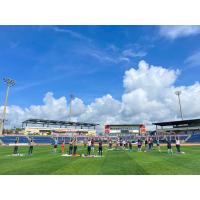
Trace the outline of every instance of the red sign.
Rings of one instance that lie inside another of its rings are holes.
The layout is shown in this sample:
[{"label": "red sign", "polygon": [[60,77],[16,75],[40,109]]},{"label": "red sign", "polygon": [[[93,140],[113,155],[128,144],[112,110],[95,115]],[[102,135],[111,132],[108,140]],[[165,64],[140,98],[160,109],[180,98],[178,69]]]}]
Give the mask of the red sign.
[{"label": "red sign", "polygon": [[146,130],[145,125],[140,125],[140,132],[141,134],[145,134],[146,132]]},{"label": "red sign", "polygon": [[110,132],[110,126],[109,125],[105,125],[105,131],[104,129],[105,134],[109,134]]}]

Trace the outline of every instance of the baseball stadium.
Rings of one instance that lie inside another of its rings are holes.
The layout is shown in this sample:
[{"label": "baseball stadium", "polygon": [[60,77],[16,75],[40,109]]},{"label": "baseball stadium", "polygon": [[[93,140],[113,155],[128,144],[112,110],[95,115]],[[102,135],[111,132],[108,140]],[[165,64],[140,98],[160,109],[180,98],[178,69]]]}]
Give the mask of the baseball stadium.
[{"label": "baseball stadium", "polygon": [[[1,67],[0,84],[0,175],[200,175],[200,108],[199,53],[200,27],[190,27],[187,34],[181,34],[188,27],[138,26],[52,26],[0,26],[0,65],[5,67]],[[192,35],[193,39],[187,40],[188,34],[195,30],[199,31]],[[180,34],[180,38],[176,40],[176,34]],[[190,54],[197,51],[197,55]],[[168,29],[169,35],[165,34]],[[197,56],[198,60],[194,61]]]},{"label": "baseball stadium", "polygon": [[200,119],[194,119],[153,123],[155,126],[155,131],[147,131],[144,124],[105,124],[103,136],[96,133],[96,128],[100,124],[63,121],[36,119],[28,119],[22,122],[22,128],[19,132],[9,133],[3,130],[0,139],[0,174],[11,175],[100,175],[155,175],[160,174],[167,175],[190,174],[200,174],[200,157],[199,153],[200,137]]},{"label": "baseball stadium", "polygon": [[[6,78],[5,82],[7,85],[6,99],[1,122],[0,147],[0,174],[5,175],[79,175],[170,175],[186,175],[188,174],[193,175],[200,174],[200,156],[199,152],[200,144],[200,119],[183,119],[182,114],[181,103],[179,100],[181,120],[158,122],[151,123],[154,127],[154,131],[149,131],[144,123],[134,124],[130,123],[124,124],[104,124],[104,131],[100,134],[96,132],[97,127],[102,125],[98,123],[82,122],[73,122],[69,116],[69,121],[63,121],[48,119],[35,119],[31,118],[21,122],[22,124],[21,128],[13,130],[5,129],[3,124],[6,120],[6,110],[8,99],[8,90],[16,83],[11,79]],[[73,98],[71,98],[70,105],[70,114],[72,110],[72,104]]]}]

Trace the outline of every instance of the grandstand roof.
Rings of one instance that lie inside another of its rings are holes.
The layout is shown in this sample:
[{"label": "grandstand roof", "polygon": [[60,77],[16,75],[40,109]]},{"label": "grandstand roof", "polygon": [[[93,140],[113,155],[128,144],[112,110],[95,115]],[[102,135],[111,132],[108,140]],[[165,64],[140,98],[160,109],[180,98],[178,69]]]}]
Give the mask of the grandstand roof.
[{"label": "grandstand roof", "polygon": [[200,119],[192,119],[188,120],[174,121],[163,122],[153,123],[154,125],[163,126],[174,126],[185,125],[190,126],[199,125],[200,123]]},{"label": "grandstand roof", "polygon": [[75,122],[65,121],[53,120],[37,119],[30,119],[23,121],[22,124],[35,124],[50,125],[66,126],[76,126],[91,127],[96,127],[94,126],[98,125],[100,124],[93,123],[89,123]]},{"label": "grandstand roof", "polygon": [[143,124],[105,124],[108,126],[141,126]]}]

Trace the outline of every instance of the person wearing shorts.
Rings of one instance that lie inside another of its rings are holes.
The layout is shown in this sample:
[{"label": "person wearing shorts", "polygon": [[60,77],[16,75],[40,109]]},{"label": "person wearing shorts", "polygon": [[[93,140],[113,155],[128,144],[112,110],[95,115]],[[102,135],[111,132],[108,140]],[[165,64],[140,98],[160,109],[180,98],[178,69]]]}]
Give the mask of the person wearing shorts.
[{"label": "person wearing shorts", "polygon": [[69,155],[72,155],[73,149],[73,140],[71,139],[69,143]]},{"label": "person wearing shorts", "polygon": [[55,139],[54,148],[54,149],[55,154],[57,152],[58,140],[59,139]]},{"label": "person wearing shorts", "polygon": [[99,146],[98,150],[99,156],[102,156],[103,148],[101,139],[99,142]]},{"label": "person wearing shorts", "polygon": [[87,146],[88,144],[87,148],[87,152],[90,157],[91,151],[91,140],[88,140]]},{"label": "person wearing shorts", "polygon": [[30,138],[29,145],[28,155],[31,156],[33,151],[33,140],[31,139]]},{"label": "person wearing shorts", "polygon": [[62,154],[64,154],[65,146],[65,142],[63,141],[62,140],[61,149]]},{"label": "person wearing shorts", "polygon": [[76,155],[77,147],[77,139],[75,138],[73,142],[73,154]]},{"label": "person wearing shorts", "polygon": [[167,143],[168,154],[173,154],[172,145],[171,144],[171,140],[168,140],[166,141]]}]

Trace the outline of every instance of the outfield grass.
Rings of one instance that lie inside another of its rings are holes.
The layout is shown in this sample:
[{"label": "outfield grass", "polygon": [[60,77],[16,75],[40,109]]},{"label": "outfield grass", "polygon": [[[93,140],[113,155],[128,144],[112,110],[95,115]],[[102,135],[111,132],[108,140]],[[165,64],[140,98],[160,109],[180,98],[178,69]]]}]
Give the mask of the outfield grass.
[{"label": "outfield grass", "polygon": [[[182,150],[187,154],[175,154],[172,156],[167,154],[166,147],[162,147],[162,151],[160,154],[156,149],[152,152],[137,152],[136,151],[131,152],[120,150],[109,151],[104,146],[104,158],[93,158],[71,157],[62,157],[59,149],[58,153],[54,154],[52,151],[52,146],[40,146],[34,147],[33,156],[15,157],[10,156],[13,148],[9,147],[0,147],[0,174],[11,175],[19,174],[24,175],[66,175],[70,174],[77,175],[142,175],[171,174],[172,175],[180,174],[184,175],[189,174],[195,175],[200,174],[200,146],[182,147]],[[20,147],[20,153],[27,153],[27,147]],[[86,150],[82,147],[78,147],[78,153],[86,153]]]}]

